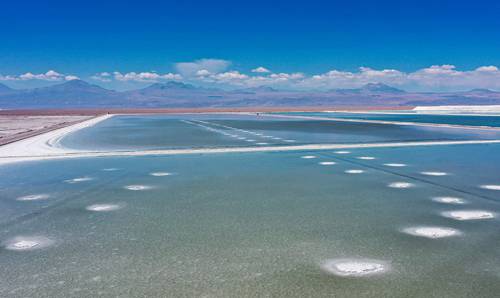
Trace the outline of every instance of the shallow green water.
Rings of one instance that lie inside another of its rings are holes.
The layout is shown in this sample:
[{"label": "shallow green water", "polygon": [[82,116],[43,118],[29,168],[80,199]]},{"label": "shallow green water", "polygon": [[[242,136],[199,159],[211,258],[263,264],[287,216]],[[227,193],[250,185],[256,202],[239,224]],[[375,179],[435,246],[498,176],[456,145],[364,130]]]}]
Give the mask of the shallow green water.
[{"label": "shallow green water", "polygon": [[[499,220],[457,221],[440,216],[440,212],[451,210],[478,209],[499,212],[500,192],[478,188],[483,184],[500,184],[500,145],[470,145],[460,146],[350,150],[351,154],[337,154],[331,151],[110,158],[94,158],[26,163],[0,167],[0,239],[2,243],[17,236],[44,236],[56,242],[46,248],[28,251],[0,250],[0,297],[264,297],[495,297],[500,290]],[[320,265],[329,258],[361,258],[386,260],[392,269],[378,276],[358,278],[338,277],[324,272]],[[427,239],[400,233],[402,228],[421,225],[436,225],[460,229],[462,236],[439,239]],[[430,201],[433,196],[458,196],[470,203],[460,207]],[[84,208],[95,203],[119,204],[122,208],[111,212],[92,212]],[[39,201],[15,201],[18,197],[38,193],[50,194],[50,198]],[[397,181],[412,182],[416,187],[407,189],[388,188],[387,184]],[[125,189],[126,185],[148,185],[151,189],[136,192]],[[422,171],[443,171],[450,175],[441,177],[423,176]],[[63,181],[77,177],[89,177],[93,180],[70,184]],[[363,169],[366,173],[353,175],[344,173],[347,169]],[[160,177],[150,176],[150,172],[169,172],[175,175]],[[406,163],[404,168],[386,167],[383,163]],[[323,161],[336,161],[332,166],[318,165]],[[359,160],[359,156],[373,156],[375,160]],[[316,155],[316,159],[301,159],[302,155]]]}]

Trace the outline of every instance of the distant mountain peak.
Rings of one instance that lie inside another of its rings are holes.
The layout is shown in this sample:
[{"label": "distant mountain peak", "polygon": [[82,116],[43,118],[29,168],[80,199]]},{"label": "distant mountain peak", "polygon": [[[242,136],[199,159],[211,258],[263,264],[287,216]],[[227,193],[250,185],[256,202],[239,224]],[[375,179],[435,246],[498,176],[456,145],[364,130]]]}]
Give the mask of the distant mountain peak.
[{"label": "distant mountain peak", "polygon": [[257,93],[262,92],[262,93],[266,92],[267,93],[274,92],[278,92],[278,90],[269,86],[256,86],[258,87],[253,87],[241,89],[233,90],[236,92],[242,92]]},{"label": "distant mountain peak", "polygon": [[390,86],[382,83],[368,83],[359,88],[349,89],[339,89],[331,90],[339,93],[348,94],[369,93],[377,93],[398,94],[406,93],[403,90],[396,88]]},{"label": "distant mountain peak", "polygon": [[108,92],[112,92],[109,90],[101,87],[97,85],[91,84],[87,82],[82,80],[76,79],[77,80],[73,80],[67,81],[63,83],[50,86],[41,88],[38,89],[66,90],[71,91],[86,90],[99,91]]},{"label": "distant mountain peak", "polygon": [[496,93],[498,92],[489,89],[483,88],[477,88],[473,89],[467,92],[472,93]]},{"label": "distant mountain peak", "polygon": [[0,92],[4,92],[13,91],[13,89],[1,83],[0,84]]},{"label": "distant mountain peak", "polygon": [[143,89],[155,90],[154,89],[162,90],[169,89],[180,89],[193,90],[198,88],[194,86],[194,85],[182,83],[183,82],[169,81],[168,82],[160,83],[155,83]]},{"label": "distant mountain peak", "polygon": [[361,89],[364,91],[372,92],[385,93],[403,93],[406,91],[381,83],[369,83],[364,85]]}]

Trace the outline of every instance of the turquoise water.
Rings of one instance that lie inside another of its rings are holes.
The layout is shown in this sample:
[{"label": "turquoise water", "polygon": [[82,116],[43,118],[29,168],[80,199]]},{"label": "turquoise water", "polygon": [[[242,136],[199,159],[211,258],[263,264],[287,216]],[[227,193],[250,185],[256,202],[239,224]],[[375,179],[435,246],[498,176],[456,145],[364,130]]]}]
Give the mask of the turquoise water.
[{"label": "turquoise water", "polygon": [[[500,213],[500,192],[478,188],[484,184],[500,184],[500,145],[469,145],[408,148],[357,149],[345,154],[323,151],[74,159],[14,164],[0,167],[0,242],[5,243],[17,236],[40,236],[54,241],[48,247],[27,251],[0,250],[0,297],[351,297],[496,297],[500,289],[499,219],[459,221],[440,216],[440,211],[478,209]],[[323,272],[320,264],[331,258],[368,258],[386,261],[392,268],[384,274],[370,277],[340,277]],[[429,239],[403,234],[400,229],[421,225],[435,225],[459,229],[463,235],[442,239]],[[434,196],[456,196],[468,201],[466,205],[455,206],[432,202]],[[91,204],[117,204],[121,209],[108,212],[93,212],[85,209]],[[49,198],[38,201],[16,201],[16,198],[32,194],[48,194]],[[405,189],[388,188],[388,183],[411,182],[416,187]],[[441,171],[449,174],[441,177],[423,176],[423,171]],[[135,191],[124,189],[128,185],[147,185],[150,189]],[[406,168],[386,167],[384,163],[406,163]],[[91,180],[73,183],[63,181],[85,176]],[[160,177],[150,176],[151,172],[168,172],[173,175]],[[363,174],[345,174],[348,169],[363,169]],[[330,166],[318,165],[325,160],[338,163]],[[374,160],[360,160],[359,156],[372,156]],[[315,155],[315,159],[302,159],[303,155]]]},{"label": "turquoise water", "polygon": [[486,130],[460,130],[448,128],[358,123],[349,122],[285,119],[239,115],[159,115],[157,116],[116,116],[89,128],[83,129],[63,138],[61,142],[63,146],[80,149],[97,150],[177,149],[190,148],[239,147],[274,145],[275,146],[320,143],[358,143],[447,140],[500,139],[500,131]]},{"label": "turquoise water", "polygon": [[280,114],[306,116],[322,117],[337,118],[356,119],[371,120],[392,121],[406,122],[427,123],[445,124],[460,125],[479,126],[500,127],[500,115],[438,115],[422,114],[408,113],[394,114],[394,112],[385,114],[369,113],[356,113],[326,112],[290,112],[288,113],[277,113]]}]

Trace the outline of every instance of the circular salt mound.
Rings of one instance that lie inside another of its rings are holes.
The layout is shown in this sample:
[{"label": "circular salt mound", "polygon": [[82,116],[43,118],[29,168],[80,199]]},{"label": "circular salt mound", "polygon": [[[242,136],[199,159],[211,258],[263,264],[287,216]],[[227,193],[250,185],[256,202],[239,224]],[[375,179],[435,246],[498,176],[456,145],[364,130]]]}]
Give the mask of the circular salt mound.
[{"label": "circular salt mound", "polygon": [[373,275],[380,274],[385,272],[389,269],[389,265],[385,262],[377,260],[363,259],[331,259],[333,260],[328,260],[320,267],[327,272],[338,276],[347,277],[360,277]]},{"label": "circular salt mound", "polygon": [[9,250],[24,251],[44,248],[54,243],[54,241],[45,237],[38,236],[30,237],[19,236],[7,241],[5,244],[5,248]]},{"label": "circular salt mound", "polygon": [[481,210],[464,210],[460,211],[449,211],[441,213],[442,215],[443,216],[454,219],[459,220],[474,220],[487,219],[491,219],[495,217],[495,215],[493,212]]},{"label": "circular salt mound", "polygon": [[167,172],[153,172],[149,174],[152,176],[159,177],[172,175],[171,173]]},{"label": "circular salt mound", "polygon": [[409,188],[414,186],[414,184],[406,182],[393,182],[388,185],[388,187],[395,188]]},{"label": "circular salt mound", "polygon": [[401,163],[387,163],[383,165],[386,165],[384,166],[393,167],[404,167],[408,165]]},{"label": "circular salt mound", "polygon": [[494,190],[499,191],[500,189],[500,185],[481,185],[480,187],[484,189],[490,190]]},{"label": "circular salt mound", "polygon": [[348,151],[336,151],[333,153],[340,154],[349,154],[352,152]]},{"label": "circular salt mound", "polygon": [[466,202],[466,201],[460,198],[452,197],[433,197],[432,200],[439,203],[452,204],[465,204]]},{"label": "circular salt mound", "polygon": [[327,161],[329,162],[321,162],[318,164],[323,165],[334,165],[337,163],[333,162]]},{"label": "circular salt mound", "polygon": [[87,205],[86,210],[90,211],[103,212],[113,211],[117,210],[121,208],[121,206],[116,204],[94,204],[89,206],[88,207]]},{"label": "circular salt mound", "polygon": [[316,158],[316,156],[310,155],[307,155],[305,156],[300,157],[303,159],[312,159]]},{"label": "circular salt mound", "polygon": [[434,239],[447,237],[460,235],[462,233],[461,232],[457,230],[452,228],[442,227],[411,227],[409,228],[403,229],[403,232],[411,235],[429,238]]},{"label": "circular salt mound", "polygon": [[345,173],[352,174],[357,174],[364,173],[364,170],[352,169],[350,170],[346,170]]},{"label": "circular salt mound", "polygon": [[129,185],[124,187],[126,188],[126,189],[135,191],[144,190],[150,189],[150,187],[149,186],[141,185]]},{"label": "circular salt mound", "polygon": [[360,156],[362,157],[358,157],[358,159],[365,160],[374,160],[375,158],[376,157],[366,156]]},{"label": "circular salt mound", "polygon": [[32,201],[48,199],[49,197],[49,195],[45,194],[36,194],[32,195],[29,195],[17,198],[16,200],[19,201]]},{"label": "circular salt mound", "polygon": [[422,175],[433,176],[445,176],[449,174],[445,172],[439,172],[427,171],[425,172],[421,172]]}]

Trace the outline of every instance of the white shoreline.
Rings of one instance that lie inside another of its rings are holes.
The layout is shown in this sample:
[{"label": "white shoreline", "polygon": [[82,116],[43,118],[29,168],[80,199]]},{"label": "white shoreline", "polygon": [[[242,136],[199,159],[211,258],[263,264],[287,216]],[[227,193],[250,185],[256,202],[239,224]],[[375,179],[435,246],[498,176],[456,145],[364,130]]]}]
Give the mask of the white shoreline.
[{"label": "white shoreline", "polygon": [[81,150],[65,148],[60,145],[60,140],[67,135],[78,130],[89,127],[112,117],[112,115],[102,115],[68,126],[37,135],[1,146],[0,147],[0,157],[19,156],[38,156],[46,154],[64,154],[82,152]]},{"label": "white shoreline", "polygon": [[114,116],[115,115],[103,115],[69,126],[38,135],[12,143],[0,147],[0,165],[26,161],[32,161],[52,159],[58,159],[92,157],[140,156],[159,155],[200,154],[229,153],[268,152],[322,150],[335,150],[365,148],[380,148],[403,147],[430,146],[456,145],[479,144],[500,144],[500,139],[494,140],[475,140],[453,141],[424,141],[404,142],[352,144],[319,144],[270,146],[248,147],[201,148],[181,149],[138,150],[106,151],[96,151],[82,150],[62,147],[59,142],[62,138],[71,133],[84,128],[89,127]]},{"label": "white shoreline", "polygon": [[417,142],[374,143],[364,144],[317,144],[290,146],[273,146],[251,147],[210,148],[180,149],[147,150],[133,151],[81,151],[69,149],[67,150],[58,148],[51,152],[45,149],[37,152],[32,148],[30,150],[31,155],[15,154],[4,155],[0,146],[0,165],[26,161],[32,161],[54,159],[81,158],[88,157],[109,157],[132,156],[169,155],[202,154],[231,153],[271,152],[303,151],[320,150],[379,148],[409,147],[428,146],[463,145],[482,144],[500,144],[500,140],[471,140],[469,141],[439,141],[431,142],[427,141]]},{"label": "white shoreline", "polygon": [[[340,118],[332,117],[310,116],[293,115],[275,114],[262,114],[262,116],[281,118],[286,118],[308,120],[334,121],[341,122],[380,124],[392,125],[409,126],[435,127],[440,128],[456,128],[474,130],[500,130],[500,127],[488,126],[473,126],[469,125],[449,124],[430,123],[422,122],[412,122],[394,121],[376,120],[358,119]],[[435,115],[441,115],[440,113]]]}]

